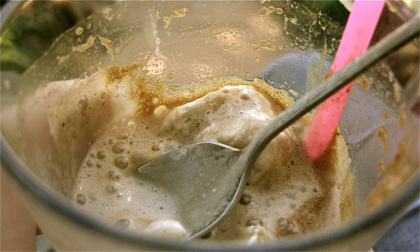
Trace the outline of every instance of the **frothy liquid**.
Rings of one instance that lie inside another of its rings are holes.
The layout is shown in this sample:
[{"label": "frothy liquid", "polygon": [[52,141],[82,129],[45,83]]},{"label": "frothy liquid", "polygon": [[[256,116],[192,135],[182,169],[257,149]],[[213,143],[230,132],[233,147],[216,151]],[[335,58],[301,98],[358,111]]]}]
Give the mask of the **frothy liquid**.
[{"label": "frothy liquid", "polygon": [[[170,195],[144,180],[137,173],[136,168],[156,157],[185,145],[206,141],[215,141],[242,149],[278,114],[290,105],[291,101],[285,93],[272,88],[261,80],[251,82],[232,77],[213,79],[206,84],[194,86],[193,91],[168,88],[139,76],[138,66],[133,65],[126,67],[110,67],[79,83],[77,88],[82,92],[72,92],[66,100],[81,99],[77,95],[83,94],[86,99],[86,107],[101,102],[112,112],[102,124],[97,137],[92,141],[80,166],[73,198],[77,205],[114,222],[118,227],[131,229],[179,239],[186,237],[188,233],[179,221],[176,204]],[[251,244],[292,237],[337,225],[348,217],[351,206],[349,194],[351,186],[348,174],[349,159],[344,141],[338,133],[330,153],[320,163],[313,163],[306,159],[303,148],[303,141],[311,121],[311,116],[307,115],[274,138],[256,161],[240,201],[230,216],[218,227],[203,238],[221,241],[239,241]],[[67,118],[77,113],[68,105]],[[96,114],[101,113],[100,106],[95,110],[84,110]]]}]

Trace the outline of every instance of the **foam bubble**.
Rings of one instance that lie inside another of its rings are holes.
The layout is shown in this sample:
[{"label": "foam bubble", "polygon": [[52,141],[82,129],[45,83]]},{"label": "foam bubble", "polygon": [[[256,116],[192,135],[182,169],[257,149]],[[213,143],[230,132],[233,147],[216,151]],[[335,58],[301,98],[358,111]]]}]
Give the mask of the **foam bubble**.
[{"label": "foam bubble", "polygon": [[286,218],[279,218],[277,221],[276,234],[279,236],[284,236],[296,234],[298,232],[295,223]]},{"label": "foam bubble", "polygon": [[162,147],[158,144],[154,144],[156,145],[152,145],[151,150],[154,151],[159,151],[161,148]]},{"label": "foam bubble", "polygon": [[120,142],[117,143],[113,146],[112,151],[117,154],[124,152],[126,149],[126,145],[124,143]]},{"label": "foam bubble", "polygon": [[128,159],[124,156],[120,156],[116,158],[114,162],[115,166],[120,169],[126,169],[128,166]]},{"label": "foam bubble", "polygon": [[248,226],[263,226],[263,223],[260,219],[256,218],[251,218],[253,219],[249,219],[246,223],[245,225]]},{"label": "foam bubble", "polygon": [[105,189],[106,189],[107,192],[113,194],[113,193],[117,193],[121,188],[121,184],[117,183],[111,183],[113,184],[108,184]]},{"label": "foam bubble", "polygon": [[243,205],[247,205],[251,203],[252,199],[250,195],[245,193],[243,195],[242,193],[241,199],[240,197],[239,203]]},{"label": "foam bubble", "polygon": [[127,219],[120,219],[115,222],[115,227],[122,229],[127,229],[130,225],[132,222],[131,220]]},{"label": "foam bubble", "polygon": [[162,105],[158,106],[156,109],[155,107],[154,114],[154,115],[159,116],[163,115],[167,110],[167,107],[165,105]]},{"label": "foam bubble", "polygon": [[[130,130],[126,128],[119,128],[116,133],[115,136],[117,139],[122,140],[128,139],[130,135]],[[130,124],[130,122],[127,123]]]},{"label": "foam bubble", "polygon": [[102,150],[99,150],[96,155],[97,158],[99,159],[103,159],[106,157],[106,153]]},{"label": "foam bubble", "polygon": [[108,174],[110,179],[116,181],[120,180],[121,176],[121,174],[119,172],[115,171],[109,171],[109,173]]},{"label": "foam bubble", "polygon": [[86,202],[86,196],[83,194],[77,194],[76,197],[76,202],[81,205],[84,205]]},{"label": "foam bubble", "polygon": [[93,166],[93,161],[91,159],[87,159],[86,162],[87,167],[89,167]]}]

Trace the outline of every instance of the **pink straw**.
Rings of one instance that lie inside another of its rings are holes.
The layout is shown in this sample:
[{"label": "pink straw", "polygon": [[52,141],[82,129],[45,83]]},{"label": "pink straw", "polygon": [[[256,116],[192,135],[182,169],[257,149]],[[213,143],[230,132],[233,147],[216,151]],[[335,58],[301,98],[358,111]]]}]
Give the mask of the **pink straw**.
[{"label": "pink straw", "polygon": [[[347,64],[362,54],[367,50],[386,0],[355,0],[348,20],[333,64],[326,77],[327,77],[338,71]],[[305,141],[305,149],[307,157],[313,160],[319,159],[328,149],[333,138],[336,133],[338,123],[353,84],[352,81],[317,107],[313,121]]]}]

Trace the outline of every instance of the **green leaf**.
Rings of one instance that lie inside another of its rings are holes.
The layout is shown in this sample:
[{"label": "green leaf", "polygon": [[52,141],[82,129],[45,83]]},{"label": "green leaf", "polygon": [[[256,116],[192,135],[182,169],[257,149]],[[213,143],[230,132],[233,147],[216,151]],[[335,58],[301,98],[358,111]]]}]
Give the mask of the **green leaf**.
[{"label": "green leaf", "polygon": [[346,23],[349,15],[349,12],[340,1],[336,0],[322,0],[318,1],[308,0],[297,0],[297,1],[302,3],[310,9],[315,12],[319,12],[320,11],[326,14],[336,21],[340,23],[344,27]]}]

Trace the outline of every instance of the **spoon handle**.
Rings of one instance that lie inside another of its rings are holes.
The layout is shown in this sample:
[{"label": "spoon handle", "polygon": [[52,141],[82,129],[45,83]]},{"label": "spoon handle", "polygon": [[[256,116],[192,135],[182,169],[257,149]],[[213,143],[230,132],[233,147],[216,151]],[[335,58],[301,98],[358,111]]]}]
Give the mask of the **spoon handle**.
[{"label": "spoon handle", "polygon": [[300,99],[285,111],[281,113],[262,130],[254,139],[245,150],[243,158],[247,160],[247,168],[243,175],[246,176],[252,165],[267,144],[282,131],[305,114],[336,92],[341,88],[351,81],[374,63],[380,60],[409,41],[418,36],[420,23],[419,15],[417,15],[365,52],[364,54],[357,58],[327,79],[317,88]]}]

